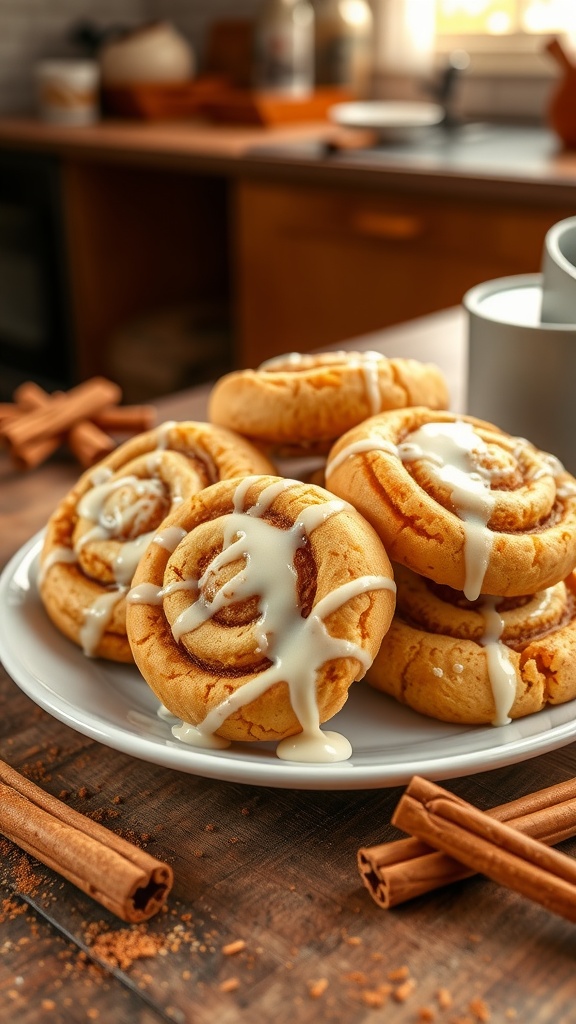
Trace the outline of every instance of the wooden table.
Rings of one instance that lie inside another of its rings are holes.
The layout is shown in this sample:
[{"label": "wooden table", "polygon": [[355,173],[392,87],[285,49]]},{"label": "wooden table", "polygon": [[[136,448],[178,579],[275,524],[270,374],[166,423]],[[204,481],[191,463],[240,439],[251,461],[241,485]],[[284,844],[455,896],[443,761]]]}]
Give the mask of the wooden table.
[{"label": "wooden table", "polygon": [[[574,1022],[576,933],[573,926],[484,878],[476,877],[389,911],[380,910],[361,883],[356,864],[357,848],[397,837],[389,821],[402,790],[297,791],[212,781],[131,758],[77,733],[35,706],[1,670],[0,757],[54,795],[67,794],[68,804],[173,864],[176,881],[166,909],[142,927],[126,925],[50,871],[1,838],[2,906],[0,912],[0,1019],[33,1022],[109,1021],[146,1024],[164,1021],[229,1024],[241,1021],[281,1024],[325,1021],[365,1024],[386,1019],[387,1024],[433,1021],[446,1023]],[[78,467],[63,455],[24,476],[11,469],[5,456],[1,464],[2,525],[0,555],[2,565],[38,529],[78,474]],[[449,375],[455,408],[463,402],[465,318],[455,309],[363,339],[366,346],[437,361]],[[576,775],[576,743],[525,762],[447,782],[446,787],[485,808]],[[203,418],[206,389],[157,402],[162,418]],[[402,1003],[391,994],[383,1006],[383,987],[408,972],[415,988]],[[452,1006],[439,1006],[439,988],[451,994]],[[235,954],[225,947],[240,940],[246,944]],[[136,958],[146,937],[150,956]],[[562,848],[575,853],[576,841],[567,841]],[[94,961],[103,952],[115,962]],[[31,898],[43,913],[26,905]]]}]

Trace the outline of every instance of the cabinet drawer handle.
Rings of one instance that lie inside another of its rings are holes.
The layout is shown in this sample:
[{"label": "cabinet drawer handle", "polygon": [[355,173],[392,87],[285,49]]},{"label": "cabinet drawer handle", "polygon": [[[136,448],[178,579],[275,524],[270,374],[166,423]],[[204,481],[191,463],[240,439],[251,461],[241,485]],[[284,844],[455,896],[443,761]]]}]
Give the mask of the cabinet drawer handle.
[{"label": "cabinet drawer handle", "polygon": [[407,214],[391,214],[369,211],[360,211],[352,215],[350,223],[351,229],[362,236],[392,240],[408,240],[416,238],[423,234],[425,227],[424,223],[418,216]]}]

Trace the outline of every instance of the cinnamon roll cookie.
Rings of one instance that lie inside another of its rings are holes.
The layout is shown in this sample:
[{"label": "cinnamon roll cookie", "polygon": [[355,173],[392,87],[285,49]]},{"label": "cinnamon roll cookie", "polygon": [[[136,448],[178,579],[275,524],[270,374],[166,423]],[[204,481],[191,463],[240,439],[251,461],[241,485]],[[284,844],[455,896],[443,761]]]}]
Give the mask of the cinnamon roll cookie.
[{"label": "cinnamon roll cookie", "polygon": [[139,563],[127,602],[127,629],[136,664],[161,703],[183,723],[172,730],[175,736],[195,746],[227,745],[228,741],[281,741],[278,756],[301,761],[340,760],[350,755],[349,743],[335,733],[323,733],[319,727],[344,705],[350,684],[365,674],[391,621],[396,595],[390,563],[378,537],[357,511],[320,487],[269,475],[224,481],[202,491],[166,518]]},{"label": "cinnamon roll cookie", "polygon": [[40,596],[48,614],[59,630],[90,655],[123,662],[133,661],[125,625],[125,599],[137,562],[157,527],[169,512],[201,489],[225,477],[274,471],[270,462],[245,439],[228,430],[204,423],[182,422],[165,424],[129,440],[84,474],[61,502],[49,520],[42,552],[39,585]]},{"label": "cinnamon roll cookie", "polygon": [[498,725],[537,712],[548,704],[560,704],[576,698],[576,574],[570,574],[566,580],[531,596],[511,598],[480,597],[476,602],[469,602],[463,594],[438,586],[403,567],[395,566],[397,586],[397,605],[393,622],[367,675],[370,684],[425,715],[448,722]]},{"label": "cinnamon roll cookie", "polygon": [[267,361],[258,368],[236,371],[222,377],[214,386],[209,400],[209,417],[211,421],[231,428],[282,454],[296,454],[304,452],[326,452],[335,439],[361,421],[383,410],[415,405],[425,405],[435,409],[448,408],[448,394],[444,378],[437,367],[410,359],[389,359],[377,352],[343,352],[316,354],[293,353]]},{"label": "cinnamon roll cookie", "polygon": [[554,457],[542,452],[526,440],[510,436],[493,425],[474,418],[420,408],[390,411],[372,418],[345,434],[332,448],[326,468],[326,488],[354,504],[372,524],[383,541],[390,558],[435,581],[463,591],[471,601],[481,593],[509,596],[533,594],[566,578],[576,565],[576,482]]}]

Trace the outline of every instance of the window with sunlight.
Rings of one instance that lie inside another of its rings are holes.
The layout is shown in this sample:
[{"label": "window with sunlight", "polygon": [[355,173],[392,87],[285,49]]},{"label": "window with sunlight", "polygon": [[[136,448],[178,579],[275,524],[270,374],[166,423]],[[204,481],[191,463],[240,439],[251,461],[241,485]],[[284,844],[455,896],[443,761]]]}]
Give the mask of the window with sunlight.
[{"label": "window with sunlight", "polygon": [[503,36],[517,34],[531,34],[576,33],[576,0],[436,0],[436,30],[439,35],[478,35]]}]

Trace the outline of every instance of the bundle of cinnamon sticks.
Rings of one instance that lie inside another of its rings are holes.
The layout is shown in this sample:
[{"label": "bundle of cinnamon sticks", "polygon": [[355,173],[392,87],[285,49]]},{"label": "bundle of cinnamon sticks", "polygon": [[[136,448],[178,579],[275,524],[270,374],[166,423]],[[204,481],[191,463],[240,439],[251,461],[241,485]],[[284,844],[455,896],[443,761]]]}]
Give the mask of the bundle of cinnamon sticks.
[{"label": "bundle of cinnamon sticks", "polygon": [[40,464],[65,443],[84,468],[92,466],[116,447],[117,442],[113,435],[132,435],[148,429],[155,423],[155,410],[149,405],[119,406],[122,394],[118,385],[102,377],[94,377],[65,392],[48,393],[32,381],[25,382],[15,390],[13,403],[0,403],[0,440],[7,446],[13,461],[19,468],[30,469]]},{"label": "bundle of cinnamon sticks", "polygon": [[437,785],[417,776],[411,780],[394,813],[392,823],[412,837],[372,847],[361,848],[358,852],[358,865],[362,880],[377,904],[386,909],[479,872],[535,901],[552,912],[576,923],[576,860],[549,847],[576,834],[576,780],[570,780],[484,812]]},{"label": "bundle of cinnamon sticks", "polygon": [[0,760],[0,833],[37,859],[57,872],[124,921],[135,923],[147,920],[162,908],[173,885],[173,871],[168,864],[153,857],[96,822],[71,808],[24,777],[4,762]]}]

